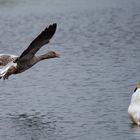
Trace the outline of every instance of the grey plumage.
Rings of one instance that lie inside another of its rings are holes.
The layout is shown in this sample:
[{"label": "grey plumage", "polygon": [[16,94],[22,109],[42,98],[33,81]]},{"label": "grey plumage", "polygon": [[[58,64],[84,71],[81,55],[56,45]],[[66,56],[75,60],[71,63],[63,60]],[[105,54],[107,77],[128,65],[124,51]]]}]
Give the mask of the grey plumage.
[{"label": "grey plumage", "polygon": [[57,26],[56,22],[48,27],[37,36],[31,43],[28,47],[19,57],[12,55],[0,55],[4,57],[0,57],[0,64],[5,65],[11,61],[15,62],[13,63],[14,65],[9,67],[7,71],[6,70],[4,74],[1,75],[0,73],[0,77],[3,77],[4,79],[8,79],[8,78],[11,74],[15,74],[20,73],[28,69],[38,62],[42,60],[52,58],[59,57],[59,54],[58,54],[53,51],[52,51],[40,56],[35,56],[35,55],[39,49],[43,46],[48,43],[55,33]]}]

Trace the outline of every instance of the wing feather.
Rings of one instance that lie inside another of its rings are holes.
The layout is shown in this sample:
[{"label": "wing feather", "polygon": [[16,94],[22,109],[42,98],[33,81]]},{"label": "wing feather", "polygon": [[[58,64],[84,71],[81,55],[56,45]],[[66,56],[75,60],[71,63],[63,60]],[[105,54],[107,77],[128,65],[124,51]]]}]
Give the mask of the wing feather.
[{"label": "wing feather", "polygon": [[14,55],[4,54],[0,54],[0,66],[4,66],[11,62],[16,60],[18,56]]},{"label": "wing feather", "polygon": [[26,60],[32,58],[41,47],[46,44],[49,43],[50,40],[53,36],[56,30],[57,26],[57,24],[55,23],[51,25],[50,25],[35,38],[28,47],[20,56],[20,57],[15,60],[15,64],[16,63],[22,60]]}]

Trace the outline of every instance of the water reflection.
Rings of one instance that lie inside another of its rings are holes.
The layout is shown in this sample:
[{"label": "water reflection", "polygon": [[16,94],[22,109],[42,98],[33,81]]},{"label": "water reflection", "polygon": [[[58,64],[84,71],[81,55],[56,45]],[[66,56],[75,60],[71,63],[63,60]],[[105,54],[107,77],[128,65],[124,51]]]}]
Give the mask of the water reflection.
[{"label": "water reflection", "polygon": [[17,133],[19,134],[16,134],[22,136],[27,139],[36,140],[40,139],[43,140],[47,138],[53,138],[56,128],[56,122],[53,118],[53,117],[52,113],[48,113],[47,115],[42,115],[39,113],[29,114],[26,113],[22,114],[8,114],[11,116],[9,116],[12,122],[12,128],[15,128]]},{"label": "water reflection", "polygon": [[135,134],[139,135],[140,137],[140,126],[133,123],[131,125],[131,131]]}]

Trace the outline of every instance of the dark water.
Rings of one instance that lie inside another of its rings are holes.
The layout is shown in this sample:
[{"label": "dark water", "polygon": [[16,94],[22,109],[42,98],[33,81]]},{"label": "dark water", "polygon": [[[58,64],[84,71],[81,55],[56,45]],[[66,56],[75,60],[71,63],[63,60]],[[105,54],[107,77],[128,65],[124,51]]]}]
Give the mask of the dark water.
[{"label": "dark water", "polygon": [[127,109],[136,83],[140,81],[140,6],[140,2],[128,0],[121,1],[107,0],[106,1],[100,0],[86,0],[68,1],[60,0],[59,2],[55,0],[39,1],[18,1],[14,0],[8,1],[0,0],[0,53],[10,53],[19,55],[40,32],[47,25],[53,22],[57,22],[58,28],[56,33],[50,44],[42,48],[39,53],[43,53],[52,50],[62,53],[60,58],[41,62],[36,65],[31,69],[21,74],[12,76],[8,81],[0,81],[0,140],[94,140],[117,140],[121,139],[132,140],[140,140],[140,127],[132,125],[127,114]]}]

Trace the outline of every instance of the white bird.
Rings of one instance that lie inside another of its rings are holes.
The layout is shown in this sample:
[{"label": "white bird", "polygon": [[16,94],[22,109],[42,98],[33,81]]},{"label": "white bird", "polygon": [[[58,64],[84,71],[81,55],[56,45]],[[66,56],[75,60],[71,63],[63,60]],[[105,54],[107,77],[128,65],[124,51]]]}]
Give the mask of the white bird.
[{"label": "white bird", "polygon": [[138,124],[136,125],[140,125],[140,83],[137,84],[131,99],[131,102],[128,108],[128,114],[133,123]]}]

